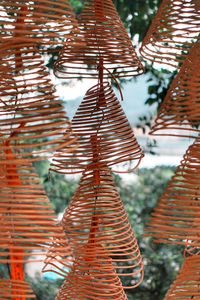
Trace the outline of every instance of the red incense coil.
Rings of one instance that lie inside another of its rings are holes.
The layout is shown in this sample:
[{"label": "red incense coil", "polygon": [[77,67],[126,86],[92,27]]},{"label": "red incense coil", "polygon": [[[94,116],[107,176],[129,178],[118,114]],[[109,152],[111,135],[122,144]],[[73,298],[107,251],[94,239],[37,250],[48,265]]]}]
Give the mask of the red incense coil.
[{"label": "red incense coil", "polygon": [[191,256],[187,258],[186,258],[184,263],[177,277],[171,286],[164,299],[165,300],[175,300],[194,299],[196,300],[200,299],[200,256]]},{"label": "red incense coil", "polygon": [[161,106],[157,117],[150,133],[156,135],[169,135],[183,137],[195,137],[200,131],[199,127],[200,113],[200,85],[199,81],[200,75],[200,70],[198,66],[200,65],[200,44],[196,43],[191,50],[189,55],[185,60],[177,76],[173,81]]},{"label": "red incense coil", "polygon": [[95,246],[101,244],[107,253],[112,259],[112,263],[116,270],[116,274],[121,278],[126,279],[126,283],[129,281],[126,287],[134,287],[140,284],[143,278],[143,266],[141,254],[135,237],[122,202],[116,187],[115,186],[109,169],[104,165],[99,162],[98,164],[91,164],[83,174],[79,186],[63,216],[62,224],[65,230],[66,235],[69,241],[71,248],[75,256],[80,246],[86,245],[89,241]]},{"label": "red incense coil", "polygon": [[133,168],[138,165],[143,156],[142,150],[137,142],[132,129],[122,109],[120,104],[113,91],[111,86],[107,81],[94,86],[88,90],[73,119],[72,120],[72,129],[77,138],[79,146],[73,153],[66,153],[69,152],[67,147],[57,151],[53,158],[52,169],[58,172],[67,174],[76,173],[82,173],[87,165],[93,161],[93,147],[91,143],[91,138],[94,137],[97,141],[99,160],[106,163],[109,166],[111,166],[127,162],[133,161]]},{"label": "red incense coil", "polygon": [[33,293],[32,289],[29,286],[26,282],[18,280],[14,280],[0,279],[0,299],[3,300],[18,300],[35,299],[36,297]]},{"label": "red incense coil", "polygon": [[[7,45],[0,54],[0,121],[0,139],[1,149],[0,154],[2,164],[3,160],[3,155],[8,146],[6,144],[8,141],[16,157],[20,152],[23,158],[28,158],[34,160],[38,160],[42,159],[50,153],[64,146],[69,145],[73,142],[75,147],[75,139],[72,135],[71,128],[62,103],[56,95],[54,87],[48,75],[48,72],[42,59],[33,46],[21,45],[13,45],[10,50]],[[74,149],[69,147],[69,152]]]},{"label": "red incense coil", "polygon": [[56,298],[56,300],[76,299],[78,300],[87,299],[106,300],[110,299],[121,300],[126,300],[128,299],[124,291],[121,283],[119,278],[116,273],[112,263],[112,260],[106,250],[99,244],[93,244],[92,242],[88,242],[85,246],[81,247],[78,252],[74,264],[70,273],[69,273]]},{"label": "red incense coil", "polygon": [[33,44],[44,45],[45,48],[51,48],[63,43],[75,33],[77,32],[77,22],[70,6],[67,0],[45,0],[33,1],[21,0],[17,1],[9,0],[2,0],[0,8],[0,28],[1,26],[0,38],[1,42],[13,42],[18,43],[26,41]]},{"label": "red incense coil", "polygon": [[165,65],[169,66],[178,67],[183,61],[194,42],[199,39],[200,23],[200,8],[197,0],[182,0],[178,1],[168,0],[163,0],[158,11],[151,24],[145,38],[144,39],[140,50],[141,54],[145,59]]},{"label": "red incense coil", "polygon": [[116,77],[128,77],[138,75],[144,72],[143,67],[138,58],[130,39],[111,0],[88,0],[84,2],[84,8],[79,18],[79,33],[69,41],[67,45],[62,49],[58,59],[55,64],[55,72],[57,77],[64,78],[79,78],[80,76],[83,78],[98,78],[98,71],[97,69],[100,63],[100,59],[104,61],[104,67],[109,71],[104,73],[104,78],[108,77],[111,78],[112,74]]},{"label": "red incense coil", "polygon": [[174,176],[173,176],[153,213],[150,221],[147,226],[146,231],[148,236],[152,236],[156,242],[163,243],[178,244],[185,245],[185,242],[192,241],[193,247],[200,247],[200,224],[199,220],[200,212],[200,187],[199,183],[200,177],[200,138],[197,138],[193,144],[188,149],[176,171]]},{"label": "red incense coil", "polygon": [[62,227],[58,225],[55,216],[48,199],[40,184],[40,181],[34,170],[30,164],[19,162],[20,163],[14,167],[9,164],[4,164],[1,169],[0,192],[0,263],[6,264],[10,264],[12,272],[20,271],[20,263],[26,261],[29,256],[34,257],[34,260],[42,261],[41,255],[44,255],[52,246],[57,255],[63,257],[63,260],[67,259],[70,254],[70,250],[65,237]]}]

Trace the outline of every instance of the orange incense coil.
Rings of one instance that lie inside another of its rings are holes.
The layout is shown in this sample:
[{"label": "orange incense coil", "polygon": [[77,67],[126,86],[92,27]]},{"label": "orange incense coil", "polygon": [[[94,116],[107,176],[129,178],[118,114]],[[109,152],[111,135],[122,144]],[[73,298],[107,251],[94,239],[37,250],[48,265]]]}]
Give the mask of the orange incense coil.
[{"label": "orange incense coil", "polygon": [[113,91],[111,86],[108,82],[104,82],[101,84],[97,84],[88,90],[73,119],[72,120],[72,129],[76,136],[79,146],[73,153],[67,153],[68,149],[62,148],[61,150],[57,151],[53,159],[52,168],[54,170],[61,173],[82,173],[87,165],[93,161],[93,147],[91,141],[92,139],[96,139],[98,151],[99,159],[103,162],[110,166],[130,161],[135,162],[134,168],[138,165],[143,156],[142,151],[136,140],[131,127],[122,109],[120,104]]},{"label": "orange incense coil", "polygon": [[200,131],[199,127],[200,113],[200,105],[199,101],[200,97],[200,85],[199,81],[200,75],[200,71],[198,67],[200,64],[200,44],[196,43],[191,50],[189,55],[185,60],[178,74],[172,83],[165,98],[163,103],[161,105],[159,113],[157,117],[150,133],[156,135],[168,135],[184,137],[195,137]]},{"label": "orange incense coil", "polygon": [[[24,158],[29,158],[33,160],[41,159],[48,155],[53,151],[74,142],[75,147],[75,140],[71,135],[71,128],[62,103],[56,95],[54,87],[48,75],[48,72],[40,55],[36,53],[36,48],[22,44],[13,46],[10,50],[6,46],[0,54],[0,120],[0,141],[1,147],[0,156],[7,148],[7,143],[12,146],[12,150],[15,155],[21,153]],[[69,151],[74,150],[69,147]],[[2,156],[0,161],[3,162]]]},{"label": "orange incense coil", "polygon": [[200,221],[199,223],[200,209],[199,203],[200,197],[200,187],[199,183],[200,177],[200,138],[197,138],[193,144],[188,149],[176,171],[175,175],[173,176],[152,215],[152,217],[146,229],[147,235],[153,237],[156,242],[163,243],[180,244],[185,245],[185,242],[192,241],[193,247],[200,247]]},{"label": "orange incense coil", "polygon": [[128,299],[124,291],[120,280],[116,273],[112,263],[112,260],[106,250],[99,244],[88,243],[84,246],[80,248],[71,271],[68,275],[58,294],[55,300],[78,299],[76,300],[88,299],[111,300],[109,299],[122,300],[126,300]]},{"label": "orange incense coil", "polygon": [[151,24],[146,36],[143,41],[142,46],[140,50],[141,54],[145,59],[165,65],[176,67],[182,62],[187,55],[190,48],[197,39],[199,39],[200,23],[200,7],[197,0],[182,0],[178,1],[168,0],[163,0],[158,11]]},{"label": "orange incense coil", "polygon": [[0,299],[3,300],[8,300],[12,299],[17,300],[35,299],[36,297],[33,293],[32,289],[29,286],[26,282],[17,280],[12,280],[0,279]]},{"label": "orange incense coil", "polygon": [[63,48],[55,65],[55,72],[57,77],[64,78],[79,78],[80,76],[83,78],[98,78],[98,73],[97,69],[102,59],[107,72],[103,76],[112,78],[112,74],[116,77],[127,77],[138,75],[144,72],[143,67],[139,60],[129,37],[111,0],[88,0],[84,2],[84,8],[79,18],[79,33]]},{"label": "orange incense coil", "polygon": [[[71,268],[73,261],[73,255],[70,248],[69,244],[65,250],[66,251],[67,249],[67,257],[65,254],[65,259],[63,259],[63,255],[62,252],[58,252],[57,249],[57,243],[55,240],[54,242],[47,253],[45,258],[44,261],[44,265],[42,269],[42,272],[45,273],[51,272],[55,273],[60,276],[65,277],[66,277],[66,273],[68,273]],[[68,239],[66,237],[65,242],[68,243]]]},{"label": "orange incense coil", "polygon": [[[20,262],[25,262],[29,256],[34,257],[34,261],[41,261],[44,259],[40,256],[43,255],[53,246],[57,256],[60,256],[67,260],[70,254],[70,250],[65,237],[62,227],[58,225],[55,219],[55,215],[47,198],[44,191],[40,185],[40,181],[34,170],[30,164],[24,164],[20,161],[18,165],[4,164],[1,171],[0,190],[0,263],[5,264],[10,263],[11,273],[14,273],[14,277],[21,276],[21,271]],[[16,272],[20,272],[19,276]]]},{"label": "orange incense coil", "polygon": [[0,8],[0,28],[1,26],[0,38],[1,42],[14,42],[19,43],[24,41],[34,43],[32,44],[44,45],[45,48],[52,48],[52,46],[57,46],[65,42],[66,38],[70,38],[73,34],[77,32],[77,22],[70,6],[67,0],[40,0],[31,2],[26,0],[15,1],[11,0],[2,0]]},{"label": "orange incense coil", "polygon": [[164,299],[165,300],[172,300],[170,299],[176,300],[193,299],[197,300],[200,299],[200,275],[199,277],[200,271],[200,256],[192,256],[187,258],[186,258],[184,263],[177,277],[171,286]]},{"label": "orange incense coil", "polygon": [[100,243],[104,246],[105,250],[112,259],[113,265],[116,270],[116,274],[125,279],[131,283],[125,287],[133,287],[139,285],[143,278],[143,266],[142,259],[138,245],[123,205],[116,187],[115,186],[109,169],[104,165],[99,162],[98,164],[92,164],[87,168],[82,177],[79,186],[63,216],[62,224],[72,250],[76,254],[77,249],[83,245],[83,246],[90,242],[96,247]]}]

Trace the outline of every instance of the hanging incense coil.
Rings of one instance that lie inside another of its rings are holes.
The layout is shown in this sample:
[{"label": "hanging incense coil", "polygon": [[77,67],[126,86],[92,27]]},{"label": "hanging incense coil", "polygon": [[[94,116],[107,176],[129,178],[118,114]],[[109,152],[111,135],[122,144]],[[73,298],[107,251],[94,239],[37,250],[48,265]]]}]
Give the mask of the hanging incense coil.
[{"label": "hanging incense coil", "polygon": [[44,273],[48,273],[51,272],[56,274],[62,277],[66,277],[66,275],[71,269],[71,268],[73,261],[73,254],[69,245],[67,237],[66,236],[65,242],[68,245],[65,251],[67,250],[67,257],[65,254],[64,258],[66,259],[63,259],[63,255],[62,252],[58,252],[57,249],[57,243],[55,240],[54,242],[48,251],[44,260],[44,265],[42,269],[43,274]]},{"label": "hanging incense coil", "polygon": [[[40,160],[49,155],[53,151],[73,142],[75,147],[75,139],[71,134],[71,128],[62,103],[56,95],[54,87],[50,79],[46,68],[41,57],[36,51],[34,47],[19,44],[14,46],[10,49],[6,48],[1,48],[0,59],[0,134],[0,139],[1,151],[0,149],[1,162],[3,162],[3,157],[8,143],[11,147],[16,156],[20,154],[25,158],[36,160]],[[74,149],[69,146],[69,152]]]},{"label": "hanging incense coil", "polygon": [[61,78],[92,78],[98,78],[98,73],[97,69],[102,59],[104,63],[104,66],[107,70],[103,78],[114,76],[119,78],[120,77],[128,77],[138,75],[143,73],[143,67],[137,56],[130,39],[111,0],[88,0],[84,2],[84,8],[79,18],[79,33],[63,48],[55,65],[55,75]]},{"label": "hanging incense coil", "polygon": [[30,42],[33,44],[44,45],[45,48],[51,49],[63,43],[77,32],[77,22],[70,6],[67,0],[40,0],[31,2],[26,0],[12,1],[14,0],[2,0],[0,8],[0,25],[1,29],[0,36],[1,43],[10,42],[20,43],[21,42]]},{"label": "hanging incense coil", "polygon": [[108,82],[104,82],[101,84],[97,84],[88,90],[73,119],[72,120],[72,129],[77,138],[79,146],[73,153],[67,153],[69,148],[62,148],[61,150],[57,151],[53,159],[52,169],[58,172],[67,174],[76,173],[82,173],[87,165],[93,161],[93,147],[91,141],[96,140],[97,144],[99,159],[104,162],[109,166],[111,166],[127,162],[133,161],[133,167],[139,166],[138,165],[143,156],[143,153],[134,136],[133,131],[122,109],[120,104],[113,91],[111,86]]},{"label": "hanging incense coil", "polygon": [[185,242],[192,241],[193,247],[200,247],[200,224],[199,220],[200,212],[200,187],[199,183],[200,169],[200,138],[197,138],[193,144],[188,149],[176,171],[175,174],[170,181],[166,189],[152,215],[152,217],[146,229],[147,235],[154,238],[155,242],[177,244],[185,245]]},{"label": "hanging incense coil", "polygon": [[99,163],[89,165],[81,179],[80,184],[63,216],[62,224],[72,250],[75,253],[80,246],[86,245],[91,240],[95,248],[100,243],[103,245],[105,250],[112,259],[112,263],[116,270],[116,274],[121,278],[126,279],[126,283],[130,281],[129,287],[133,287],[139,285],[143,278],[143,266],[142,259],[138,245],[123,205],[116,187],[115,186],[109,169],[104,165],[99,162]]},{"label": "hanging incense coil", "polygon": [[115,270],[112,263],[112,260],[106,250],[99,244],[94,243],[94,245],[92,241],[87,244],[79,249],[78,253],[73,266],[71,272],[67,274],[67,278],[61,288],[55,300],[77,299],[76,300],[88,299],[111,300],[109,299],[122,300],[126,300],[128,299],[124,291],[121,283],[119,278],[116,274]]},{"label": "hanging incense coil", "polygon": [[6,264],[6,263],[10,264],[11,268],[10,272],[14,274],[12,277],[23,278],[23,274],[20,276],[21,268],[20,263],[27,261],[28,256],[34,257],[34,261],[42,261],[43,259],[40,255],[44,255],[52,246],[59,257],[60,256],[67,261],[68,257],[71,253],[62,228],[56,221],[54,212],[45,193],[40,184],[40,181],[31,164],[25,164],[21,161],[17,164],[5,164],[1,167],[0,182],[0,263]]},{"label": "hanging incense coil", "polygon": [[158,11],[151,24],[146,36],[143,41],[142,46],[140,50],[141,54],[145,59],[165,65],[169,66],[178,67],[183,61],[194,42],[199,39],[200,23],[200,8],[197,0],[182,0],[178,1],[168,0],[163,0]]},{"label": "hanging incense coil", "polygon": [[190,53],[184,62],[178,74],[172,83],[168,91],[163,103],[161,105],[159,113],[157,117],[150,133],[156,135],[169,135],[183,137],[195,137],[200,131],[199,127],[200,113],[200,105],[199,101],[200,97],[200,85],[199,81],[200,77],[200,71],[198,67],[200,63],[200,44],[198,43],[193,46]]},{"label": "hanging incense coil", "polygon": [[195,300],[200,299],[200,276],[199,278],[200,270],[200,256],[192,256],[187,258],[186,258],[184,263],[177,277],[171,286],[164,299],[165,300],[176,300],[193,299]]},{"label": "hanging incense coil", "polygon": [[30,299],[35,299],[36,297],[33,293],[32,289],[29,287],[28,283],[22,281],[16,280],[0,279],[0,299],[3,300],[8,300],[15,299],[19,300]]}]

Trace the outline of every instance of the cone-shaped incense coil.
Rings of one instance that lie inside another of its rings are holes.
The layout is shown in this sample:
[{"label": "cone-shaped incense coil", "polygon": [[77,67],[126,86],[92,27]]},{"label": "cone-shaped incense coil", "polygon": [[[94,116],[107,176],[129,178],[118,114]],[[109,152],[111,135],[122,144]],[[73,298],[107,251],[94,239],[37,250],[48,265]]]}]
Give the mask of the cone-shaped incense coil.
[{"label": "cone-shaped incense coil", "polygon": [[130,161],[136,162],[137,166],[143,156],[142,151],[135,138],[131,127],[122,109],[120,104],[113,91],[111,85],[107,82],[94,86],[88,90],[72,121],[72,129],[78,139],[79,146],[73,154],[67,153],[69,148],[63,148],[55,154],[52,167],[55,171],[63,173],[82,173],[88,164],[93,161],[93,148],[92,141],[96,139],[98,156],[101,161],[106,163],[110,166]]},{"label": "cone-shaped incense coil", "polygon": [[48,251],[49,247],[54,247],[55,251],[64,258],[71,254],[62,228],[63,227],[57,225],[54,213],[44,191],[40,185],[38,177],[35,173],[31,165],[24,165],[22,161],[20,165],[12,164],[4,165],[1,168],[0,193],[0,263],[9,263],[12,267],[12,263],[18,263],[26,261],[27,256],[34,257],[40,261],[42,260],[41,255]]},{"label": "cone-shaped incense coil", "polygon": [[187,258],[186,258],[182,268],[181,269],[177,277],[171,286],[164,299],[165,300],[181,300],[192,299],[196,300],[200,299],[200,256],[192,256]]},{"label": "cone-shaped incense coil", "polygon": [[51,46],[60,44],[66,41],[66,38],[73,36],[74,32],[77,32],[77,22],[73,13],[67,0],[43,0],[33,1],[21,0],[17,1],[9,0],[1,0],[0,7],[0,28],[1,26],[0,38],[1,42],[21,42],[25,41],[40,45],[43,44],[46,48],[50,48]]},{"label": "cone-shaped incense coil", "polygon": [[70,137],[71,133],[71,128],[61,101],[58,101],[53,84],[52,84],[47,71],[40,56],[33,47],[27,47],[24,45],[16,45],[15,48],[7,49],[0,54],[0,109],[0,133],[1,153],[5,150],[7,141],[12,146],[12,150],[16,154],[20,152],[23,153],[23,157],[31,158],[33,160],[39,159],[53,151],[71,143],[73,141],[75,146],[74,138]]},{"label": "cone-shaped incense coil", "polygon": [[34,295],[32,290],[27,283],[22,281],[16,280],[12,280],[0,279],[0,299],[3,300],[11,300],[11,299],[15,300],[17,299],[18,300],[35,299],[35,295]]},{"label": "cone-shaped incense coil", "polygon": [[168,135],[188,137],[193,137],[200,132],[199,126],[200,124],[200,70],[199,66],[200,64],[200,44],[198,43],[193,46],[190,53],[184,62],[178,74],[175,79],[174,79],[162,104],[158,115],[152,128],[151,133],[157,135]]},{"label": "cone-shaped incense coil", "polygon": [[200,246],[200,223],[199,219],[200,213],[200,183],[200,138],[198,138],[188,149],[170,182],[169,183],[167,188],[159,201],[158,205],[154,211],[151,219],[146,230],[150,236],[154,237],[156,242],[178,244],[184,244],[188,240],[193,240],[193,246]]},{"label": "cone-shaped incense coil", "polygon": [[106,250],[99,244],[94,243],[94,245],[92,241],[87,244],[79,249],[78,253],[71,271],[67,276],[66,280],[62,286],[55,300],[78,299],[76,300],[89,299],[108,300],[112,299],[119,300],[127,300],[127,298],[124,291],[120,280],[115,271],[115,269],[112,263],[112,260]]},{"label": "cone-shaped incense coil", "polygon": [[143,67],[137,56],[130,39],[125,29],[113,4],[112,0],[87,0],[82,13],[79,18],[79,34],[71,40],[61,51],[60,55],[55,65],[56,75],[61,78],[79,78],[80,76],[84,78],[98,78],[98,73],[97,68],[100,64],[100,60],[104,61],[104,67],[109,71],[105,73],[105,77],[111,77],[111,73],[116,77],[124,77],[137,75],[143,73]]},{"label": "cone-shaped incense coil", "polygon": [[141,53],[144,58],[149,60],[153,62],[157,62],[166,65],[177,67],[179,63],[183,61],[193,43],[199,38],[200,24],[200,7],[197,0],[182,0],[178,1],[168,0],[162,0],[161,5],[156,15],[153,20],[144,40],[141,49]]},{"label": "cone-shaped incense coil", "polygon": [[143,275],[143,264],[139,248],[137,242],[130,224],[122,202],[120,199],[117,189],[114,184],[110,171],[107,167],[99,163],[95,169],[95,165],[90,165],[84,173],[81,179],[79,188],[77,190],[64,214],[62,222],[66,235],[69,240],[71,247],[74,252],[82,245],[86,245],[88,241],[92,241],[94,245],[102,244],[110,257],[112,258],[113,265],[115,266],[117,274],[123,278],[126,278],[126,284],[130,279],[130,285],[137,285],[142,281]]}]

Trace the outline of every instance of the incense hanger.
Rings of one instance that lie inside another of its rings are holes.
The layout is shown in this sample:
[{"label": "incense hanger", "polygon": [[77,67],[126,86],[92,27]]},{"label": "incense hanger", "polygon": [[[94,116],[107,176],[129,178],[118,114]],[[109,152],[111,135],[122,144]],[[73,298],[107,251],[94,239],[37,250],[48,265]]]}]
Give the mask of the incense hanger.
[{"label": "incense hanger", "polygon": [[197,0],[182,0],[178,1],[168,0],[162,0],[162,2],[155,17],[154,17],[141,46],[140,52],[143,57],[149,61],[158,63],[165,67],[171,67],[178,68],[184,60],[195,41],[199,40],[200,16],[200,8]]},{"label": "incense hanger", "polygon": [[78,34],[71,38],[63,48],[60,53],[54,67],[56,76],[60,78],[98,78],[98,73],[97,69],[101,60],[103,60],[105,66],[109,72],[104,74],[104,78],[112,78],[113,74],[116,78],[123,77],[129,77],[142,74],[144,70],[143,66],[138,57],[127,33],[113,4],[112,0],[88,0],[84,2],[84,7],[82,12],[78,19],[79,23],[79,30]]},{"label": "incense hanger", "polygon": [[[125,278],[127,283],[124,287],[134,287],[140,284],[143,278],[143,266],[142,259],[138,245],[123,205],[113,181],[110,171],[107,166],[103,164],[99,162],[89,165],[86,169],[81,178],[80,184],[64,214],[61,223],[64,229],[73,253],[76,258],[76,253],[80,247],[85,245],[91,240],[94,247],[102,245],[109,256],[112,260],[113,265],[116,270],[116,274],[121,278]],[[92,255],[92,248],[88,248],[91,252],[90,255]]]},{"label": "incense hanger", "polygon": [[170,181],[166,189],[160,199],[157,206],[153,212],[150,221],[147,225],[146,231],[146,235],[153,237],[155,242],[185,245],[186,241],[192,241],[193,247],[200,247],[200,237],[199,239],[200,227],[199,218],[200,212],[199,208],[200,192],[199,180],[200,156],[200,140],[199,136],[188,149],[182,160],[180,165],[177,168],[175,174]]},{"label": "incense hanger", "polygon": [[58,256],[62,256],[63,260],[69,256],[71,252],[61,226],[57,224],[54,212],[44,191],[40,184],[40,181],[31,164],[16,161],[12,164],[8,163],[1,166],[0,195],[0,229],[0,263],[7,264],[7,263],[14,267],[19,263],[22,267],[22,262],[27,262],[27,258],[31,261],[30,257],[34,257],[34,261],[42,261],[41,255],[43,255],[53,246],[57,255]]},{"label": "incense hanger", "polygon": [[72,130],[77,137],[77,141],[79,145],[73,153],[69,153],[68,147],[64,147],[55,153],[52,162],[51,169],[57,172],[68,174],[78,173],[82,173],[88,164],[93,163],[93,147],[91,143],[91,138],[95,138],[97,144],[99,159],[109,166],[114,166],[129,162],[133,163],[132,169],[136,168],[144,155],[134,135],[133,131],[111,86],[108,82],[102,81],[88,90],[75,115],[72,120]]},{"label": "incense hanger", "polygon": [[200,46],[199,42],[192,47],[190,52],[184,62],[178,74],[172,82],[170,87],[164,100],[160,107],[159,112],[151,129],[150,134],[155,135],[160,135],[173,136],[195,138],[200,131],[199,127],[200,111],[200,106],[199,102],[200,96],[200,85],[199,81],[200,77],[200,71],[198,66],[200,65]]},{"label": "incense hanger", "polygon": [[[8,142],[15,154],[15,158],[19,157],[28,158],[32,160],[40,160],[49,155],[54,151],[67,145],[72,152],[75,145],[75,138],[72,133],[70,123],[66,115],[62,102],[58,100],[55,89],[49,77],[47,70],[41,57],[38,53],[36,49],[28,44],[14,44],[10,49],[8,45],[0,48],[4,50],[0,55],[0,112],[0,126],[1,162],[3,162],[3,158]],[[73,147],[70,146],[73,141]]]},{"label": "incense hanger", "polygon": [[165,300],[178,300],[191,299],[198,300],[200,297],[200,291],[199,287],[200,283],[199,273],[200,271],[200,257],[199,255],[191,256],[186,258],[180,271],[174,282],[172,284],[164,299]]},{"label": "incense hanger", "polygon": [[66,43],[66,39],[72,37],[77,31],[77,27],[78,25],[74,14],[67,0],[44,0],[32,1],[22,0],[18,1],[8,0],[2,0],[0,8],[0,24],[1,28],[0,37],[1,43],[7,42],[11,43],[29,42],[35,45],[42,46],[43,50],[51,50],[51,51],[59,45]]},{"label": "incense hanger", "polygon": [[122,300],[126,300],[128,299],[124,291],[120,280],[116,273],[113,265],[112,260],[107,252],[101,244],[94,244],[91,239],[86,245],[82,246],[76,254],[76,258],[71,271],[68,273],[66,278],[62,286],[57,295],[56,300],[75,299],[79,300],[86,299],[93,299],[106,300],[111,299]]}]

